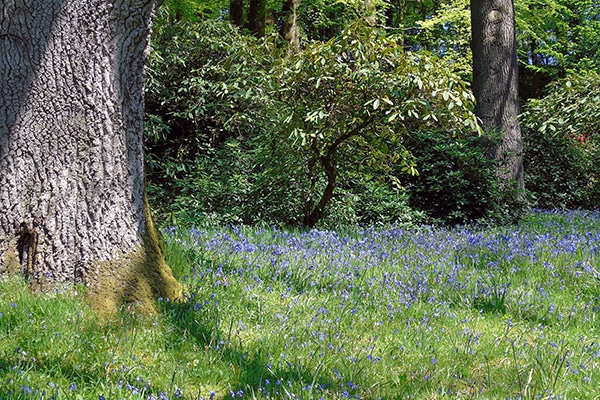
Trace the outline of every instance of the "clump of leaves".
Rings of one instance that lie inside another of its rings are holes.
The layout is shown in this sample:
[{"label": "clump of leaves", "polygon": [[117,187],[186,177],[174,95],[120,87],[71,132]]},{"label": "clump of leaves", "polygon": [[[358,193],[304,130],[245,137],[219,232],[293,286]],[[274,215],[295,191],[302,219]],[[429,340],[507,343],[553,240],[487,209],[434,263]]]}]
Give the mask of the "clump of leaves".
[{"label": "clump of leaves", "polygon": [[211,173],[204,169],[207,160],[214,159],[224,144],[233,138],[245,137],[262,130],[262,113],[256,109],[266,103],[260,90],[272,60],[271,46],[267,43],[242,34],[234,27],[222,21],[210,20],[199,23],[171,20],[168,13],[162,12],[157,21],[148,64],[146,96],[146,160],[149,185],[149,194],[156,209],[176,214],[195,206],[203,206],[194,200],[198,189],[192,180],[194,175]]},{"label": "clump of leaves", "polygon": [[549,95],[539,100],[530,99],[521,118],[525,148],[526,187],[533,193],[537,200],[537,207],[551,209],[557,208],[561,209],[576,208],[593,209],[597,207],[600,201],[600,178],[597,167],[600,163],[600,136],[597,130],[597,123],[600,119],[600,97],[597,90],[600,85],[600,76],[596,73],[590,73],[580,76],[574,75],[550,85]]},{"label": "clump of leaves", "polygon": [[484,220],[505,221],[507,217],[501,205],[501,191],[496,174],[496,164],[488,155],[489,151],[484,143],[492,140],[488,137],[472,136],[449,138],[434,132],[423,131],[406,138],[405,145],[412,149],[421,173],[417,176],[399,176],[400,180],[410,194],[410,206],[425,213],[430,222],[452,225]]}]

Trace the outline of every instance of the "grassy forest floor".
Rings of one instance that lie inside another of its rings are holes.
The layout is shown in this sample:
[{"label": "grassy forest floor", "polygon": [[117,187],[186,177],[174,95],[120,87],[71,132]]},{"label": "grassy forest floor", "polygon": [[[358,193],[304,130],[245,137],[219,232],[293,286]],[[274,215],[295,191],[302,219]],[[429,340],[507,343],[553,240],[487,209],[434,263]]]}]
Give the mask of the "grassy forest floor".
[{"label": "grassy forest floor", "polygon": [[267,227],[172,228],[164,231],[168,261],[186,288],[186,303],[157,299],[157,314],[143,317],[124,310],[108,323],[101,323],[82,301],[84,288],[76,287],[49,295],[32,295],[21,278],[0,282],[0,399],[341,399],[430,399],[453,398],[486,399],[600,399],[600,212],[534,212],[515,226],[413,227],[369,228],[347,227],[338,231],[284,231]]}]

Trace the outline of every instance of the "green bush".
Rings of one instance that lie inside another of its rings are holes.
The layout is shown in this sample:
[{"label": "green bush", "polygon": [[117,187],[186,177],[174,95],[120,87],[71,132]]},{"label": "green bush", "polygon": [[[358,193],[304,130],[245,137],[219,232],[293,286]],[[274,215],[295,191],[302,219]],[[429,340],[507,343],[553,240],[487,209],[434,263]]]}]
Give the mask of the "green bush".
[{"label": "green bush", "polygon": [[[174,22],[163,18],[158,20],[150,58],[147,91],[147,164],[150,200],[163,219],[185,225],[199,223],[207,219],[222,223],[269,224],[299,226],[353,224],[408,222],[420,220],[422,213],[411,210],[409,198],[416,209],[425,211],[432,220],[455,223],[486,216],[492,206],[489,172],[476,149],[465,144],[478,128],[472,113],[473,98],[465,83],[429,56],[404,52],[393,37],[358,24],[328,42],[317,42],[296,54],[280,54],[275,41],[262,41],[242,35],[229,24],[217,21],[194,23]],[[422,172],[421,181],[406,180],[408,191],[403,188],[397,177],[415,172],[415,161]],[[451,157],[456,172],[448,176],[442,159]],[[449,190],[455,198],[439,201]],[[312,213],[318,216],[307,224],[307,216]]]},{"label": "green bush", "polygon": [[436,132],[422,131],[408,137],[405,145],[413,150],[419,170],[419,175],[410,177],[402,175],[398,175],[410,195],[410,204],[414,209],[423,211],[431,222],[454,225],[486,219],[504,220],[506,214],[499,205],[500,193],[494,161],[489,158],[482,138],[475,136],[448,138]]},{"label": "green bush", "polygon": [[[212,214],[213,205],[227,198],[230,205],[234,200],[223,192],[232,188],[234,178],[229,173],[235,173],[237,164],[228,165],[235,153],[230,152],[232,142],[243,142],[264,130],[264,124],[270,123],[261,117],[266,114],[262,111],[269,101],[261,90],[274,54],[270,44],[239,33],[237,29],[225,22],[213,20],[196,23],[171,21],[164,11],[157,19],[148,65],[146,99],[146,165],[149,197],[154,207],[161,215],[184,220],[202,218]],[[238,211],[232,210],[224,220],[236,220]]]},{"label": "green bush", "polygon": [[340,184],[338,196],[334,197],[323,218],[319,225],[329,228],[336,228],[354,225],[365,226],[380,225],[385,226],[403,224],[412,225],[423,221],[424,217],[423,213],[415,210],[409,204],[409,193],[404,189],[399,187],[388,180],[379,179],[365,175],[345,179]]},{"label": "green bush", "polygon": [[534,196],[537,207],[547,209],[597,209],[600,203],[600,186],[598,168],[600,164],[600,135],[597,130],[600,119],[600,96],[597,91],[600,86],[600,76],[596,72],[579,76],[572,76],[550,85],[549,95],[541,99],[529,101],[521,118],[525,149],[524,164],[526,175],[526,187]]}]

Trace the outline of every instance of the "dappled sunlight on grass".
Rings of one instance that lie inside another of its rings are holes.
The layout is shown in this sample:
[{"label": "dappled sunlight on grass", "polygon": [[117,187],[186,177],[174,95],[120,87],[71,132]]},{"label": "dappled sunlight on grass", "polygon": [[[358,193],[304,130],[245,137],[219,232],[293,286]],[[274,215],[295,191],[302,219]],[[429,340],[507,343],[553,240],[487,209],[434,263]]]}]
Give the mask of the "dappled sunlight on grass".
[{"label": "dappled sunlight on grass", "polygon": [[22,281],[3,281],[0,296],[0,375],[0,398],[91,398],[95,399],[208,398],[390,399],[411,398],[594,398],[600,378],[600,347],[598,325],[600,306],[600,213],[550,213],[535,212],[518,225],[507,227],[416,227],[365,229],[347,227],[339,231],[284,231],[268,228],[224,227],[184,230],[173,228],[165,232],[168,261],[186,288],[186,302],[158,299],[159,315],[140,317],[124,311],[109,325],[100,325],[74,292],[49,298],[29,295]]}]

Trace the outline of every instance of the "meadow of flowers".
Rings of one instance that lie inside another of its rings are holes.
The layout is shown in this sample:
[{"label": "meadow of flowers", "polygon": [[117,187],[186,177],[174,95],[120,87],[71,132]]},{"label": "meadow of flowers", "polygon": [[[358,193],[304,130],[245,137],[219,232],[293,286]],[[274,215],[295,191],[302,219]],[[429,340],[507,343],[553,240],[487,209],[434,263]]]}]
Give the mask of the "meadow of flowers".
[{"label": "meadow of flowers", "polygon": [[438,399],[442,398],[519,399],[600,399],[600,212],[534,212],[515,226],[416,227],[369,228],[347,227],[338,231],[284,231],[269,227],[242,227],[172,228],[164,231],[168,261],[186,287],[185,302],[158,299],[157,315],[139,316],[125,309],[113,320],[101,323],[82,302],[82,287],[49,296],[31,296],[20,279],[0,282],[0,399],[232,399]]}]

